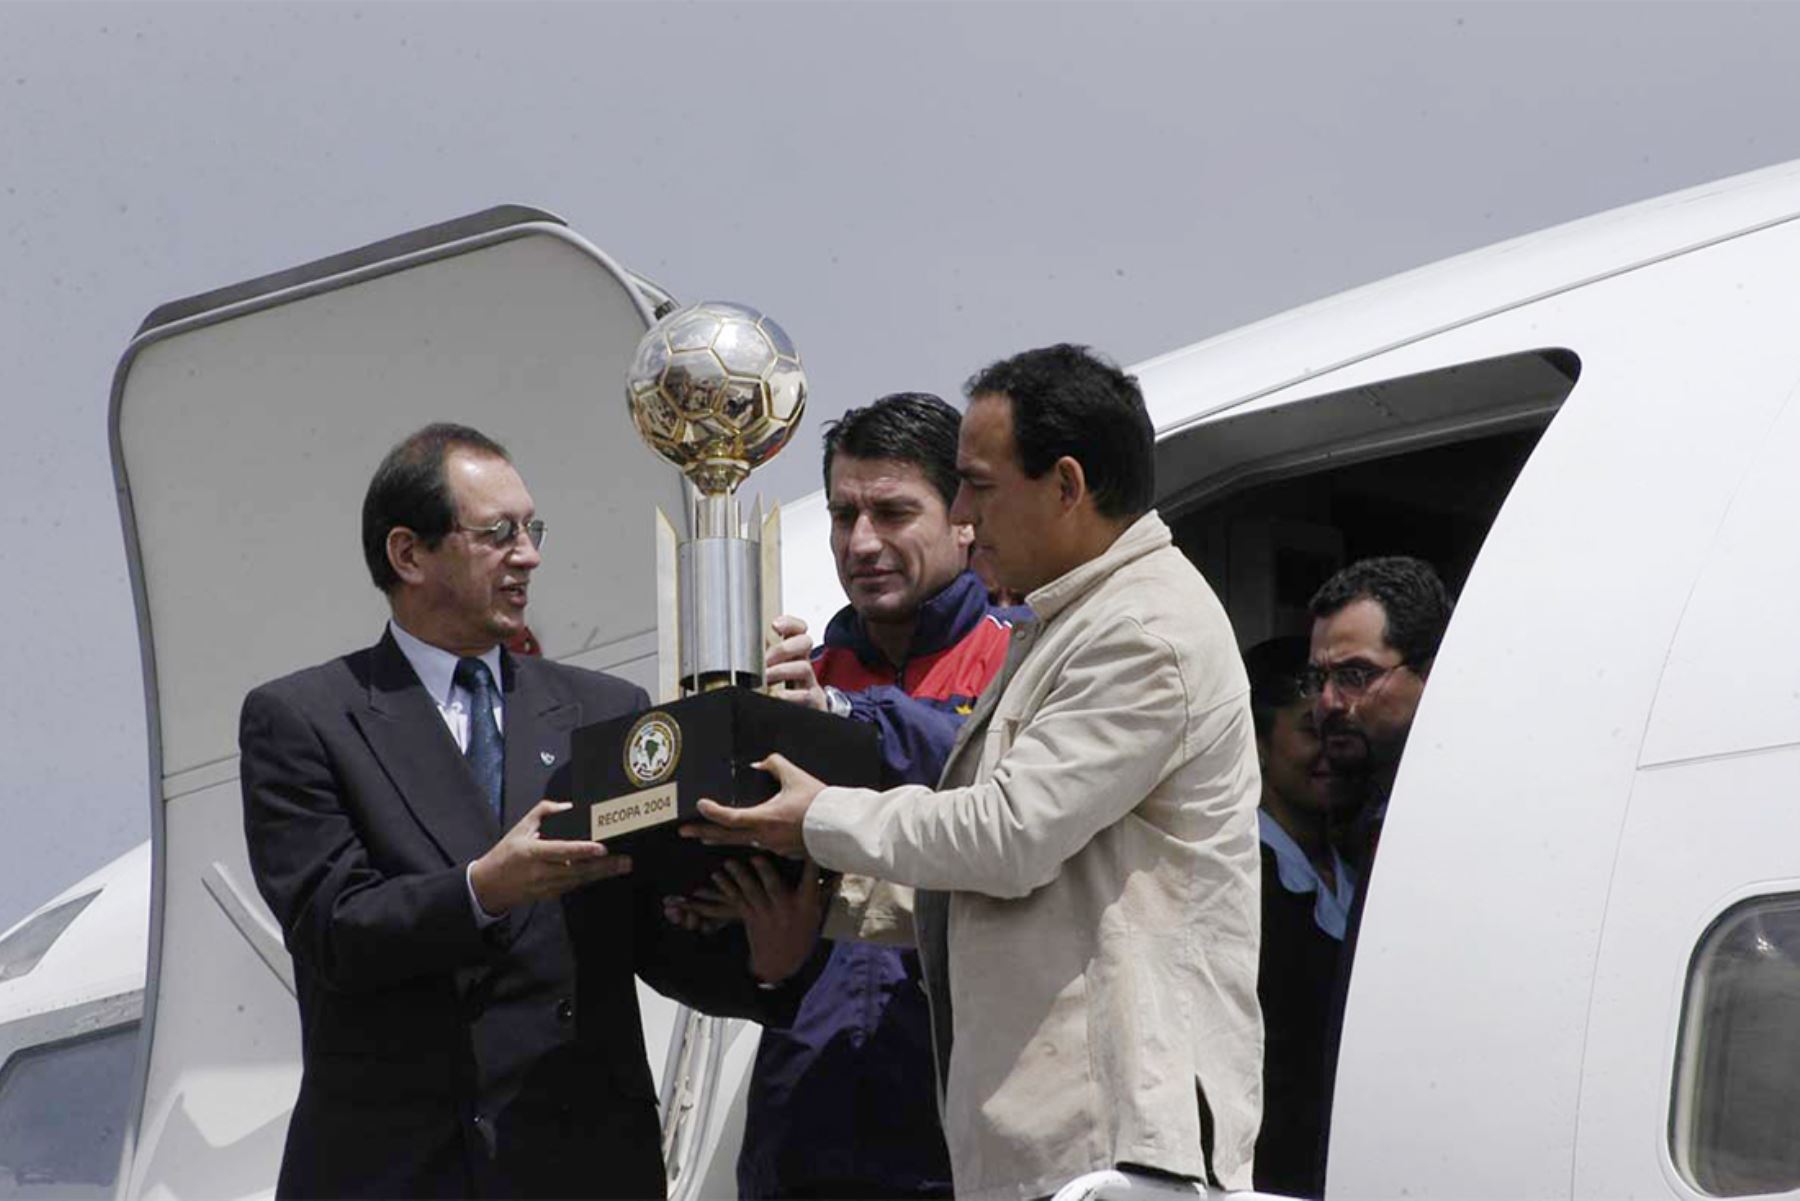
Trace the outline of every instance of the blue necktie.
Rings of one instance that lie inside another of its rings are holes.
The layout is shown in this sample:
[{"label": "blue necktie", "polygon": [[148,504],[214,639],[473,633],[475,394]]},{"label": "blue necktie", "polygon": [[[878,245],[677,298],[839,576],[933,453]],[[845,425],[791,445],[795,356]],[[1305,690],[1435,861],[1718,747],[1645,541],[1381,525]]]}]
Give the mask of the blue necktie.
[{"label": "blue necktie", "polygon": [[486,664],[478,658],[460,658],[455,669],[454,682],[467,691],[471,698],[469,734],[465,755],[477,784],[486,798],[497,820],[502,819],[503,767],[503,740],[495,719],[493,681]]}]

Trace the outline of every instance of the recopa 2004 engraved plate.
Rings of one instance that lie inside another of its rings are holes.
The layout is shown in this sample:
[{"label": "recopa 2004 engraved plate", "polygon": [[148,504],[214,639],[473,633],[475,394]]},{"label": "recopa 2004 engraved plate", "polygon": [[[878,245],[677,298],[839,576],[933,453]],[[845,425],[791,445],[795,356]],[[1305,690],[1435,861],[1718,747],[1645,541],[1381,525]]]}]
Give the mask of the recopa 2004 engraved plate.
[{"label": "recopa 2004 engraved plate", "polygon": [[677,786],[672,782],[665,785],[624,795],[593,805],[590,812],[591,838],[602,841],[635,831],[675,820],[678,815]]}]

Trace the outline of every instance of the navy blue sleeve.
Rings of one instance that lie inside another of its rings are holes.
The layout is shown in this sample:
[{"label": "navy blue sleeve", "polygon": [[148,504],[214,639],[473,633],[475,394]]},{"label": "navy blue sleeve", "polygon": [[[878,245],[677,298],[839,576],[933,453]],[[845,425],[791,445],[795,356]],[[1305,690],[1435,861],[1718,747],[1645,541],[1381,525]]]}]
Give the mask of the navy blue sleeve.
[{"label": "navy blue sleeve", "polygon": [[937,703],[908,696],[902,689],[891,685],[875,685],[863,690],[845,693],[850,703],[852,719],[873,723],[879,732],[884,775],[883,787],[892,787],[902,784],[936,785],[965,716]]}]

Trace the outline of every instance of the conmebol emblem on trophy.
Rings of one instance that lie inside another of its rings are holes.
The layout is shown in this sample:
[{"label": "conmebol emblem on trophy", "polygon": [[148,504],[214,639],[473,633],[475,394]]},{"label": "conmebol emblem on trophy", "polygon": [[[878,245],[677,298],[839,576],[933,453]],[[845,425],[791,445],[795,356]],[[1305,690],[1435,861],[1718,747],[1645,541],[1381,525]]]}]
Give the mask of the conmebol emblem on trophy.
[{"label": "conmebol emblem on trophy", "polygon": [[[779,606],[779,512],[741,519],[736,492],[755,468],[775,456],[791,437],[805,407],[807,383],[798,352],[780,325],[751,307],[710,301],[674,311],[661,318],[641,339],[626,380],[626,397],[634,424],[649,447],[682,471],[694,488],[689,540],[681,541],[667,515],[656,514],[659,685],[656,707],[638,718],[598,723],[575,732],[575,788],[581,805],[544,825],[546,834],[613,841],[690,817],[702,796],[728,804],[752,804],[772,793],[771,777],[748,766],[774,750],[833,783],[873,785],[880,776],[873,728],[762,696],[764,634]],[[639,865],[674,890],[704,878],[716,853],[670,838],[665,828],[656,839],[630,838]]]}]

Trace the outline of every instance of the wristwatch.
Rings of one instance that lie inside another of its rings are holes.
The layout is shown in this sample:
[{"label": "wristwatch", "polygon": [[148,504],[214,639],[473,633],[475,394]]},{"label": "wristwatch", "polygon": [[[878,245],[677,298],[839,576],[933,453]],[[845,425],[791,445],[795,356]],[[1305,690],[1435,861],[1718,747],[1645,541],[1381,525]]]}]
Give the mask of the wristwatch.
[{"label": "wristwatch", "polygon": [[825,695],[827,711],[839,717],[850,717],[852,712],[851,703],[848,697],[842,690],[830,685],[825,685],[823,689]]}]

